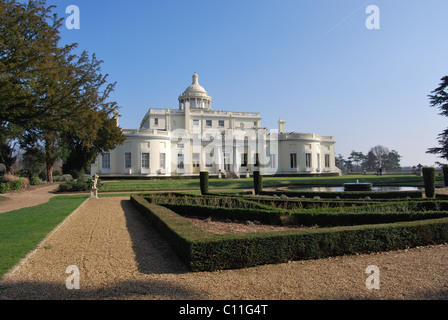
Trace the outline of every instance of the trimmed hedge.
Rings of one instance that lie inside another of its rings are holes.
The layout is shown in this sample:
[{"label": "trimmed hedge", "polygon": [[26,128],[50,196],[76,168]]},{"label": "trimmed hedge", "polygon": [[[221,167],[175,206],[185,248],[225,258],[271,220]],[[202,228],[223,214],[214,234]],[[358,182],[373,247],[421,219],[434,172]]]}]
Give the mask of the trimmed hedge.
[{"label": "trimmed hedge", "polygon": [[254,191],[255,195],[260,195],[263,189],[263,185],[262,181],[263,178],[260,172],[261,171],[254,171],[253,174],[254,187]]},{"label": "trimmed hedge", "polygon": [[435,168],[433,167],[423,167],[422,170],[423,178],[424,182],[425,194],[427,198],[434,198],[435,196]]},{"label": "trimmed hedge", "polygon": [[448,218],[437,220],[429,220],[418,222],[408,222],[373,226],[367,225],[351,227],[329,228],[306,231],[292,231],[252,234],[236,235],[195,241],[191,248],[191,260],[189,264],[193,271],[198,271],[250,267],[262,264],[273,263],[279,263],[292,260],[316,259],[349,254],[374,252],[399,249],[437,243],[444,243],[448,238]]},{"label": "trimmed hedge", "polygon": [[[356,202],[352,201],[331,202],[327,201],[311,201],[307,202],[288,200],[266,200],[263,204],[253,200],[264,200],[256,198],[249,200],[233,197],[205,196],[174,194],[155,194],[143,196],[149,202],[166,207],[184,216],[206,218],[211,216],[221,220],[229,219],[239,221],[258,221],[265,224],[278,225],[294,225],[313,226],[317,225],[321,227],[385,223],[439,218],[448,216],[448,201],[429,201],[425,200],[415,201],[400,201],[383,203],[360,201]],[[293,201],[303,208],[291,208]],[[289,207],[285,208],[285,202]]]},{"label": "trimmed hedge", "polygon": [[204,218],[211,217],[221,220],[229,219],[239,221],[258,221],[264,224],[278,225],[316,226],[323,227],[346,226],[369,224],[379,224],[406,221],[410,221],[448,217],[448,211],[399,212],[389,212],[343,211],[339,212],[331,211],[324,211],[317,209],[305,212],[301,211],[296,212],[292,211],[250,209],[234,208],[226,208],[196,205],[186,204],[162,204],[160,205],[170,209],[182,216],[193,217],[200,217]]},{"label": "trimmed hedge", "polygon": [[209,172],[205,171],[201,171],[200,174],[200,187],[201,193],[202,195],[206,195],[208,193],[209,187]]},{"label": "trimmed hedge", "polygon": [[354,200],[368,197],[372,199],[395,199],[418,198],[422,198],[422,191],[390,191],[392,192],[384,191],[352,192],[353,191],[347,192],[314,192],[302,191],[304,192],[296,191],[288,191],[262,191],[260,195],[273,196],[280,196],[284,195],[290,198],[299,197],[311,198],[318,197],[328,199],[333,199],[337,198],[344,199],[352,199]]},{"label": "trimmed hedge", "polygon": [[167,208],[148,202],[142,196],[132,195],[131,200],[134,205],[169,242],[177,254],[182,258],[192,271],[210,271],[222,269],[241,268],[270,263],[278,263],[290,260],[313,259],[346,254],[363,253],[397,249],[446,242],[448,238],[448,218],[433,219],[418,221],[400,222],[384,224],[351,226],[305,230],[296,230],[276,232],[218,235],[210,234],[195,226],[186,219]]}]

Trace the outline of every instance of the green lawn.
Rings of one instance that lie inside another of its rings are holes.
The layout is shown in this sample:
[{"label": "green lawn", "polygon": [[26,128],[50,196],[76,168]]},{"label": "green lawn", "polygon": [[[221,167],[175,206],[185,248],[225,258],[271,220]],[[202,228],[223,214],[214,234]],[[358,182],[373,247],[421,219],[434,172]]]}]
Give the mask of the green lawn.
[{"label": "green lawn", "polygon": [[7,212],[0,215],[0,278],[23,258],[32,250],[36,248],[40,241],[81,204],[88,197],[85,195],[76,195],[74,196],[58,196],[53,198],[48,202],[38,206]]},{"label": "green lawn", "polygon": [[[276,177],[263,177],[263,187],[269,187],[295,185],[298,186],[317,185],[326,186],[342,186],[343,183],[350,182],[370,182],[375,185],[384,184],[389,184],[407,186],[423,186],[423,180],[421,176],[411,175],[386,175],[382,176],[370,175],[347,175],[338,177]],[[173,190],[199,190],[199,179],[162,179],[158,180],[133,180],[111,181],[103,181],[103,185],[100,189],[99,192],[136,191],[150,191]],[[217,188],[230,189],[236,189],[253,188],[253,178],[248,178],[236,179],[232,180],[214,178],[216,179],[210,179],[209,183],[210,191]],[[443,177],[437,177],[437,182],[443,182]]]}]

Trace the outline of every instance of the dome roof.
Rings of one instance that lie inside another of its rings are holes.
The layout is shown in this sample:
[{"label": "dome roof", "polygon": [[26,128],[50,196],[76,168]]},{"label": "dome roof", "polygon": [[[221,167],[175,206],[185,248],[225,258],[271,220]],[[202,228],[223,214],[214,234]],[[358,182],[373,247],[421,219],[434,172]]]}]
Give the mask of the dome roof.
[{"label": "dome roof", "polygon": [[207,98],[211,99],[206,91],[198,82],[198,76],[195,72],[192,78],[193,78],[192,84],[188,87],[186,89],[180,97],[180,98],[195,97],[200,97]]}]

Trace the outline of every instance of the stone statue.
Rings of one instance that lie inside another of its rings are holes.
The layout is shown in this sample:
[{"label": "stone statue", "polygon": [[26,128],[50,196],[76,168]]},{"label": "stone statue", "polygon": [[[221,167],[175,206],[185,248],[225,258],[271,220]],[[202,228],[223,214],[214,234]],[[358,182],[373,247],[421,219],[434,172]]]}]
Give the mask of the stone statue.
[{"label": "stone statue", "polygon": [[91,197],[89,198],[94,199],[98,199],[98,193],[97,182],[99,178],[100,177],[96,174],[95,174],[92,180]]}]

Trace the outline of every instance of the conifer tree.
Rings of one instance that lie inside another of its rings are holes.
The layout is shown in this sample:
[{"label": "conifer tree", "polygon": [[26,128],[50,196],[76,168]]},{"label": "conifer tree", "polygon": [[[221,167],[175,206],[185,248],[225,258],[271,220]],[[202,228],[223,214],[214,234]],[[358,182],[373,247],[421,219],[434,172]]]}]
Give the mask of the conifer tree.
[{"label": "conifer tree", "polygon": [[[434,90],[433,90],[429,96],[430,100],[430,107],[436,107],[440,110],[439,114],[443,116],[448,116],[448,76],[444,76],[441,81],[438,87]],[[438,154],[440,158],[448,160],[448,129],[446,129],[438,135],[438,142],[440,146],[438,147],[429,148],[426,153],[433,154]]]}]

